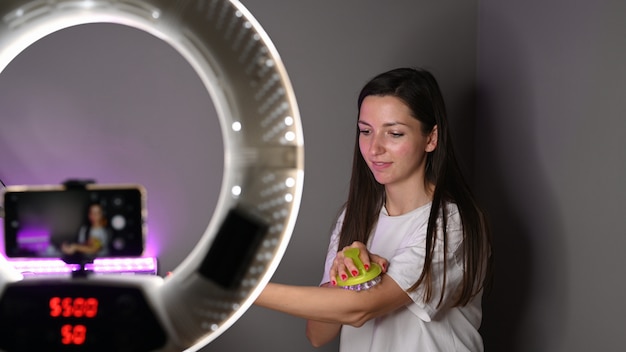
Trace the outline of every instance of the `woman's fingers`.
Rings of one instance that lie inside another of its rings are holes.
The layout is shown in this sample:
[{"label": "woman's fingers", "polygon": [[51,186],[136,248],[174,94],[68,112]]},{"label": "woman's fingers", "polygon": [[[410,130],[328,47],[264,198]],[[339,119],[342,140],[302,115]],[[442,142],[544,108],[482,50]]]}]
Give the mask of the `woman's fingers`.
[{"label": "woman's fingers", "polygon": [[340,250],[335,258],[331,267],[329,275],[330,275],[331,284],[336,287],[337,283],[337,279],[344,281],[348,278],[346,272],[345,264],[344,262],[345,258],[342,252]]},{"label": "woman's fingers", "polygon": [[380,256],[374,254],[370,254],[370,261],[376,263],[382,267],[382,271],[384,274],[387,270],[388,266],[388,260]]},{"label": "woman's fingers", "polygon": [[345,281],[350,277],[357,277],[360,273],[360,268],[357,266],[352,258],[344,254],[345,250],[353,248],[359,249],[359,254],[358,259],[362,262],[364,271],[368,271],[373,263],[375,263],[381,266],[384,272],[386,272],[389,263],[385,258],[369,252],[366,246],[361,242],[355,241],[349,246],[344,247],[340,252],[339,250],[334,260],[329,273],[330,277],[330,281],[333,286],[337,286],[337,280]]}]

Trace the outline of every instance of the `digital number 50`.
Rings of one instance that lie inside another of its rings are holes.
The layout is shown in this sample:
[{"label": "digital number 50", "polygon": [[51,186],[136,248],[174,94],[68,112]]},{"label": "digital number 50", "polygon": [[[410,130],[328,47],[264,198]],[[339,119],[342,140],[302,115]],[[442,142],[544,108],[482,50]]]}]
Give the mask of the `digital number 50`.
[{"label": "digital number 50", "polygon": [[80,345],[84,343],[86,338],[86,326],[81,324],[76,325],[66,324],[61,327],[62,344],[67,345]]}]

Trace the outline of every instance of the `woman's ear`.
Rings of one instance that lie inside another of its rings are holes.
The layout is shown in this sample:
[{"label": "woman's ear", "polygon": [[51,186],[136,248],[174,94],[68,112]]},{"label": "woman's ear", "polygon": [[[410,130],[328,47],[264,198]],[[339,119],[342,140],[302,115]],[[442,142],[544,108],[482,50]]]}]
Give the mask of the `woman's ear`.
[{"label": "woman's ear", "polygon": [[435,125],[430,133],[428,137],[427,144],[425,150],[427,152],[431,152],[435,150],[437,146],[438,140],[438,130],[437,125]]}]

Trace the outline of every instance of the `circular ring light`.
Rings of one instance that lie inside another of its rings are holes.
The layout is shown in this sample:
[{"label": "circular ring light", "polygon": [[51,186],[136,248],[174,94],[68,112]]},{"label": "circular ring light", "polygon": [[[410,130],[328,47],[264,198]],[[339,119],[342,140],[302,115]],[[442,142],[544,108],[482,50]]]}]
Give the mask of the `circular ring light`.
[{"label": "circular ring light", "polygon": [[[299,208],[303,184],[303,137],[299,114],[293,90],[282,62],[268,36],[254,18],[237,0],[1,0],[0,8],[0,72],[29,45],[52,33],[73,26],[94,23],[113,23],[137,28],[162,39],[178,51],[196,71],[210,94],[219,117],[224,143],[225,157],[224,174],[218,204],[209,225],[195,248],[168,278],[102,278],[113,286],[119,280],[131,281],[142,287],[168,335],[162,350],[196,350],[207,344],[231,326],[253,302],[276,269],[289,241]],[[8,264],[0,262],[0,285],[21,279],[9,271]]]}]

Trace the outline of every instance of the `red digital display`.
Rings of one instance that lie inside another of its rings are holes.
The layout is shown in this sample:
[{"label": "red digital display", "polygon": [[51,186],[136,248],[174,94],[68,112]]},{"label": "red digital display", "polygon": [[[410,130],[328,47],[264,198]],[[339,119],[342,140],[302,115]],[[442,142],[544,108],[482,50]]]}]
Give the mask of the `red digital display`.
[{"label": "red digital display", "polygon": [[72,317],[77,318],[92,318],[96,316],[98,309],[98,298],[89,298],[75,297],[77,298],[67,297],[63,298],[56,296],[49,299],[50,315],[52,317],[61,317],[68,318]]},{"label": "red digital display", "polygon": [[87,329],[85,325],[80,324],[74,325],[66,324],[61,327],[61,343],[65,345],[80,345],[84,343],[86,338]]},{"label": "red digital display", "polygon": [[[98,299],[91,297],[87,298],[79,297],[63,297],[55,296],[49,299],[50,316],[54,318],[94,318],[98,312]],[[80,345],[84,343],[86,338],[87,330],[86,326],[82,324],[66,324],[61,327],[61,343],[65,345]]]},{"label": "red digital display", "polygon": [[39,351],[94,352],[129,351],[150,351],[161,350],[167,341],[167,335],[146,299],[142,287],[135,287],[124,282],[101,281],[95,279],[43,279],[23,280],[6,284],[0,295],[0,351],[23,352]]}]

